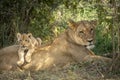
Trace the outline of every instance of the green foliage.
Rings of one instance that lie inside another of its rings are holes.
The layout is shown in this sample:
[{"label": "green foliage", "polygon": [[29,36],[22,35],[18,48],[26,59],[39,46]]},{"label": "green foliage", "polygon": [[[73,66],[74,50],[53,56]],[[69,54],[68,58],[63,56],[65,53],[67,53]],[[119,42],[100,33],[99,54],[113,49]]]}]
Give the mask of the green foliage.
[{"label": "green foliage", "polygon": [[4,0],[0,1],[0,11],[1,9],[0,17],[0,35],[1,33],[0,40],[0,45],[1,47],[16,43],[15,42],[15,37],[17,32],[30,32],[36,37],[41,37],[42,39],[45,43],[52,40],[56,37],[67,28],[67,22],[69,18],[75,20],[75,21],[86,20],[98,20],[98,25],[96,29],[96,48],[94,49],[95,53],[107,53],[112,51],[112,43],[111,30],[112,20],[113,8],[109,7],[110,4],[111,6],[111,0],[102,0],[104,1],[98,0],[41,0],[11,0]]},{"label": "green foliage", "polygon": [[108,32],[110,31],[104,30],[105,29],[101,26],[98,26],[96,29],[96,41],[95,48],[92,50],[97,54],[103,54],[112,52],[112,38],[110,33]]}]

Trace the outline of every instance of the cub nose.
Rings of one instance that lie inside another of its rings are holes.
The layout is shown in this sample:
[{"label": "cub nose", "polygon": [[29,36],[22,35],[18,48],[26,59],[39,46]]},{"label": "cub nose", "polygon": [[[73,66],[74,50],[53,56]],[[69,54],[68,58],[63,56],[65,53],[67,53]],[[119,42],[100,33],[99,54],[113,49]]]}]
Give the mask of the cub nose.
[{"label": "cub nose", "polygon": [[24,48],[25,48],[25,45],[21,46]]}]

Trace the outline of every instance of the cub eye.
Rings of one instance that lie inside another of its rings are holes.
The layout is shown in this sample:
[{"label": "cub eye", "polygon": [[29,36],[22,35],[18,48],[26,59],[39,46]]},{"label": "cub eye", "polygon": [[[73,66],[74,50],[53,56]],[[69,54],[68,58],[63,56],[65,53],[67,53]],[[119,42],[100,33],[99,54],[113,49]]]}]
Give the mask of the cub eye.
[{"label": "cub eye", "polygon": [[27,42],[29,42],[29,40],[24,40]]}]

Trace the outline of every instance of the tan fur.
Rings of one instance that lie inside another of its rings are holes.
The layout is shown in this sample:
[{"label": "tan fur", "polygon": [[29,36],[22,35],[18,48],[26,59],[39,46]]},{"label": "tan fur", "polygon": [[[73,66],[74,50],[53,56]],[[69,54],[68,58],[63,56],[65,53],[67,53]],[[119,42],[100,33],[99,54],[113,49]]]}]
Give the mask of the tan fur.
[{"label": "tan fur", "polygon": [[[36,39],[33,37],[31,33],[25,34],[27,33],[19,34],[21,33],[17,33],[17,38],[19,47],[18,51],[19,61],[16,63],[20,66],[23,65],[26,59],[26,62],[30,62],[31,61],[31,57],[36,48],[41,46],[41,42],[42,42],[40,38],[36,38]],[[25,56],[25,57],[24,58],[24,56]],[[24,61],[24,59],[25,59],[25,60]]]},{"label": "tan fur", "polygon": [[[69,28],[62,34],[57,38],[55,39],[51,45],[36,49],[33,55],[32,56],[32,61],[30,63],[26,64],[25,64],[20,68],[27,70],[25,69],[32,70],[40,70],[48,68],[53,68],[55,66],[62,66],[68,63],[75,62],[80,62],[84,61],[84,60],[88,55],[90,56],[94,56],[94,53],[93,53],[88,49],[87,48],[94,45],[94,28],[96,25],[96,23],[92,21],[83,21],[75,22],[71,20],[69,20],[68,24]],[[3,67],[6,66],[4,69],[6,70],[10,70],[12,69],[16,70],[17,67],[15,66],[18,60],[17,53],[18,47],[9,46],[11,47],[4,48],[0,50],[0,70],[2,69],[3,71]],[[10,57],[9,56],[9,55],[13,57],[12,58]],[[4,49],[5,51],[2,50]],[[7,62],[8,61],[10,62]]]}]

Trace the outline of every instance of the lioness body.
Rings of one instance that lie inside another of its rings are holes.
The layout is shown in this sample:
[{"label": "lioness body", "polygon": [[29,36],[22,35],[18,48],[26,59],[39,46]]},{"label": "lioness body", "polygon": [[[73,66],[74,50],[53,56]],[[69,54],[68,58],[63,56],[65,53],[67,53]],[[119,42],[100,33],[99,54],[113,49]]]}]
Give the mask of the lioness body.
[{"label": "lioness body", "polygon": [[[37,51],[36,49],[32,57],[32,61],[29,63],[22,66],[21,65],[22,69],[37,70],[39,70],[53,67],[54,66],[62,66],[68,63],[76,61],[79,62],[83,61],[86,56],[91,55],[89,56],[95,55],[85,47],[90,46],[94,44],[94,36],[93,29],[95,25],[92,21],[81,21],[79,22],[69,21],[69,28],[62,34],[57,38],[54,41],[50,46],[42,47],[44,48],[40,49],[38,47]],[[3,53],[1,49],[0,54],[0,69],[4,69],[2,67],[6,66],[6,69],[10,70],[11,69],[17,69],[16,64],[17,60],[18,62],[17,53],[18,47],[12,47],[12,46],[8,48],[11,49],[15,49],[10,52],[6,51]],[[9,54],[13,56],[11,59],[9,56]],[[6,60],[3,58],[8,57]],[[9,63],[6,61],[9,60]],[[12,66],[9,68],[7,67]],[[4,49],[6,49],[5,47]],[[2,54],[4,55],[1,55]],[[15,62],[12,62],[13,61]]]}]

